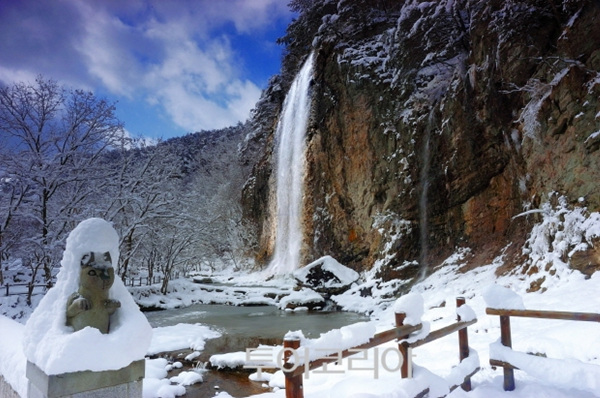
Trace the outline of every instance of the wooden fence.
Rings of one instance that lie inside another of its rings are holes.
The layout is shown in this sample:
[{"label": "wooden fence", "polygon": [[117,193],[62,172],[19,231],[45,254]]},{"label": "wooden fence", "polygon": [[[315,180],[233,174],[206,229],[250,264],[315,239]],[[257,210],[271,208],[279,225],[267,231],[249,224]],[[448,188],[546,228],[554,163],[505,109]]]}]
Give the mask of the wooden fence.
[{"label": "wooden fence", "polygon": [[[520,317],[563,320],[600,322],[600,314],[575,312],[552,311],[530,310],[500,309],[490,308],[486,308],[486,313],[490,315],[498,315],[500,319],[501,345],[512,349],[512,340],[510,322],[510,317]],[[504,375],[504,379],[503,386],[505,391],[513,391],[515,388],[514,369],[519,369],[511,363],[492,358],[490,356],[490,365],[503,367]]]},{"label": "wooden fence", "polygon": [[[1,291],[5,292],[5,296],[18,295],[27,295],[31,289],[32,294],[44,294],[49,288],[53,286],[55,282],[51,284],[42,284],[20,283],[6,283]],[[131,287],[138,286],[148,286],[160,283],[164,280],[164,276],[155,276],[151,277],[125,278],[124,284]],[[179,273],[176,273],[172,279],[176,279],[179,278]]]},{"label": "wooden fence", "polygon": [[[372,348],[395,339],[399,341],[398,348],[402,357],[402,364],[400,370],[400,378],[412,378],[412,349],[446,336],[455,332],[459,333],[459,357],[461,361],[469,356],[467,327],[477,322],[477,320],[461,321],[459,316],[457,322],[438,330],[429,333],[426,337],[410,343],[406,341],[410,334],[421,329],[423,325],[404,325],[405,313],[396,313],[396,327],[377,334],[364,344],[344,350],[340,352],[299,365],[288,362],[294,351],[300,348],[300,340],[296,338],[284,339],[284,360],[283,369],[285,376],[285,390],[286,398],[303,398],[303,373],[320,367],[329,363],[336,362],[355,354],[360,351]],[[466,376],[461,386],[467,391],[471,390],[470,377],[480,369],[476,369],[473,373]],[[425,389],[414,398],[420,398],[428,395],[429,389]],[[465,303],[464,298],[460,297],[456,299],[458,308]],[[452,386],[452,391],[459,386]]]},{"label": "wooden fence", "polygon": [[12,284],[6,283],[4,286],[5,296],[18,295],[27,295],[31,290],[32,294],[41,294],[46,292],[53,284],[47,285],[49,284],[40,284],[22,283]]},{"label": "wooden fence", "polygon": [[[126,278],[124,281],[125,285],[130,287],[139,286],[149,286],[153,284],[163,283],[161,282],[164,280],[164,276],[160,275],[161,276],[153,276],[151,279],[150,277]],[[178,279],[180,275],[177,273],[170,279]]]}]

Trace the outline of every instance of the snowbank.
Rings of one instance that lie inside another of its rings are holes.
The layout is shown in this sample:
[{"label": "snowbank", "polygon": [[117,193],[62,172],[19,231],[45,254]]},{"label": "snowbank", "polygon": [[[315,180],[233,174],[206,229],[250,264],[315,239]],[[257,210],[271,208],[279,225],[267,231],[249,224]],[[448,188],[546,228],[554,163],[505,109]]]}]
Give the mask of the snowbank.
[{"label": "snowbank", "polygon": [[161,352],[172,351],[189,348],[193,350],[202,351],[204,348],[206,339],[220,338],[221,334],[207,326],[198,324],[176,324],[178,325],[154,328],[152,340],[147,350],[147,355],[153,355]]},{"label": "snowbank", "polygon": [[144,358],[152,337],[152,329],[120,279],[116,278],[110,290],[110,298],[120,301],[121,306],[111,317],[111,333],[103,334],[97,329],[88,327],[76,332],[66,324],[66,303],[70,295],[78,290],[79,280],[80,261],[83,254],[91,251],[110,252],[114,265],[119,259],[119,238],[113,227],[103,219],[93,218],[81,222],[68,236],[66,246],[56,284],[43,298],[29,319],[24,329],[23,348],[27,359],[34,363],[48,375],[87,370],[97,371],[121,369],[134,361]]},{"label": "snowbank", "polygon": [[564,388],[568,388],[575,387],[580,390],[592,393],[596,393],[600,392],[600,365],[588,364],[572,359],[551,359],[515,351],[503,345],[498,341],[490,345],[490,357],[494,359],[509,363],[524,371],[529,375],[543,381],[544,383]]},{"label": "snowbank", "polygon": [[0,315],[0,329],[2,333],[0,341],[0,373],[16,392],[23,397],[27,396],[27,380],[25,376],[26,364],[26,360],[21,347],[21,343],[24,326],[18,322]]},{"label": "snowbank", "polygon": [[499,285],[490,285],[483,293],[483,297],[488,307],[496,309],[519,310],[524,310],[525,308],[522,298],[510,289]]},{"label": "snowbank", "polygon": [[186,393],[185,387],[182,385],[172,385],[171,380],[167,378],[168,361],[163,358],[156,358],[158,359],[146,360],[145,375],[143,383],[143,398],[163,398],[180,396]]}]

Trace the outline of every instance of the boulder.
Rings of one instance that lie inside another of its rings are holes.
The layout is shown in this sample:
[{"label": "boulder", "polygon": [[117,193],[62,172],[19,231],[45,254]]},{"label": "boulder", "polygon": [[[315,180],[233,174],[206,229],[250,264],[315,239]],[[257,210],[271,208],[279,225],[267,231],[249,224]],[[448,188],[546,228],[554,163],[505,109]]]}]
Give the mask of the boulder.
[{"label": "boulder", "polygon": [[310,310],[322,309],[325,305],[325,299],[320,294],[309,288],[302,288],[301,290],[292,292],[291,294],[282,298],[279,303],[279,308],[281,309],[294,310],[304,308]]},{"label": "boulder", "polygon": [[309,288],[327,297],[342,293],[348,289],[359,278],[359,274],[355,271],[341,264],[331,256],[325,256],[306,266],[294,272],[294,277],[301,286]]}]

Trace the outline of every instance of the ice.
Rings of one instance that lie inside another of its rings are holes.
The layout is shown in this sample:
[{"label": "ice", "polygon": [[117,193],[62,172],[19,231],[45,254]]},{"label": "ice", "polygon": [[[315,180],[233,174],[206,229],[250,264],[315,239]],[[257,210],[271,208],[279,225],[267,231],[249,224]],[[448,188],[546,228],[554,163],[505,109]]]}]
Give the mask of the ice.
[{"label": "ice", "polygon": [[206,340],[220,337],[222,334],[205,325],[195,324],[178,324],[178,325],[154,328],[153,333],[153,337],[150,345],[146,352],[151,355],[167,351],[172,351],[189,348],[193,350],[203,351]]},{"label": "ice", "polygon": [[152,330],[146,318],[141,312],[119,277],[110,289],[110,298],[120,301],[121,306],[111,317],[111,333],[103,334],[97,329],[88,327],[76,332],[66,324],[66,303],[69,296],[78,290],[80,261],[83,254],[90,251],[110,252],[114,265],[119,258],[119,238],[112,225],[102,219],[92,218],[82,222],[69,234],[56,284],[43,298],[29,319],[24,329],[23,346],[26,357],[48,375],[87,370],[97,371],[121,369],[134,361],[144,358],[152,336]]}]

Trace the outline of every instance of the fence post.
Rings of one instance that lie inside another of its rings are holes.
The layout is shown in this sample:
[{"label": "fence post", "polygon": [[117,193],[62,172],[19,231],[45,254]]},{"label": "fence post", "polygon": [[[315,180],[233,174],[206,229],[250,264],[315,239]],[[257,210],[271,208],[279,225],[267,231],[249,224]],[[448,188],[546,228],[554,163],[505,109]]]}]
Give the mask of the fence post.
[{"label": "fence post", "polygon": [[[290,373],[285,373],[285,369],[293,369],[293,366],[289,366],[288,361],[293,352],[300,347],[300,340],[297,338],[286,338],[283,343],[284,351],[283,357],[284,361],[284,365],[283,365],[285,376],[285,394],[286,398],[303,398],[303,377],[302,373],[295,376],[290,375]],[[308,361],[304,366],[309,366]]]},{"label": "fence post", "polygon": [[7,283],[6,286],[6,296],[9,296],[9,283]]},{"label": "fence post", "polygon": [[[501,344],[507,347],[512,348],[512,344],[510,322],[510,317],[506,315],[501,315],[500,318],[501,340]],[[507,367],[503,367],[504,379],[504,387],[503,385],[505,391],[513,391],[515,388],[514,373],[514,369]]]},{"label": "fence post", "polygon": [[[466,327],[458,331],[459,345],[459,358],[461,362],[469,356],[468,332]],[[470,377],[467,377],[461,386],[464,391],[471,391],[471,382]],[[466,303],[465,297],[457,297],[456,301],[457,309]],[[458,315],[456,320],[461,321],[460,315]]]},{"label": "fence post", "polygon": [[[402,357],[401,374],[401,378],[412,378],[412,373],[411,352],[412,350],[409,346],[407,342],[397,344]],[[405,313],[395,313],[395,317],[396,327],[400,327],[403,326],[406,315]],[[398,340],[406,339],[409,336],[400,336]]]}]

